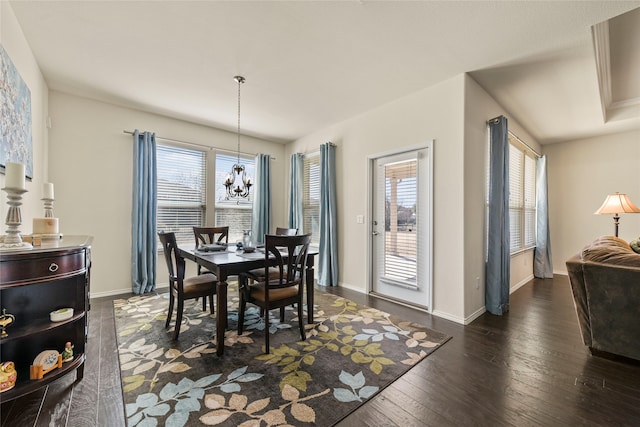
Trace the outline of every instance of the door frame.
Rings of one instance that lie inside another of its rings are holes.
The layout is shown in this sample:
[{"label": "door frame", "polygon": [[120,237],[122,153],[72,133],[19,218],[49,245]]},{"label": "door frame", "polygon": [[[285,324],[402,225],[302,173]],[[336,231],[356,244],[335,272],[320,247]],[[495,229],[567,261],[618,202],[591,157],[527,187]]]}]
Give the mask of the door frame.
[{"label": "door frame", "polygon": [[432,139],[421,143],[409,146],[372,154],[367,156],[367,220],[367,248],[366,273],[367,293],[379,297],[387,299],[424,310],[426,309],[421,305],[414,305],[409,302],[394,299],[374,292],[374,284],[373,282],[375,275],[373,271],[374,265],[373,258],[374,254],[373,229],[373,220],[375,213],[374,199],[375,184],[375,163],[380,158],[418,150],[426,149],[428,153],[428,193],[426,202],[428,206],[427,231],[428,238],[425,243],[428,251],[428,256],[425,262],[427,271],[425,279],[428,283],[427,302],[426,312],[432,313],[433,307],[433,211],[433,188],[434,140]]}]

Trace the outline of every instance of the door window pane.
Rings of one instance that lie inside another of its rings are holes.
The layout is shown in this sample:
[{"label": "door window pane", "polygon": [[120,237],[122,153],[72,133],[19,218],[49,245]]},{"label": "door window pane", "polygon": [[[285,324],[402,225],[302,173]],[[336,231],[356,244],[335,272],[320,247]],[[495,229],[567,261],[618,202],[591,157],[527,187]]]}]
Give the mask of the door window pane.
[{"label": "door window pane", "polygon": [[383,278],[397,281],[408,282],[416,287],[417,271],[416,255],[418,227],[417,220],[417,203],[418,199],[417,186],[417,159],[413,159],[389,164],[384,165],[385,211],[385,255],[383,263]]}]

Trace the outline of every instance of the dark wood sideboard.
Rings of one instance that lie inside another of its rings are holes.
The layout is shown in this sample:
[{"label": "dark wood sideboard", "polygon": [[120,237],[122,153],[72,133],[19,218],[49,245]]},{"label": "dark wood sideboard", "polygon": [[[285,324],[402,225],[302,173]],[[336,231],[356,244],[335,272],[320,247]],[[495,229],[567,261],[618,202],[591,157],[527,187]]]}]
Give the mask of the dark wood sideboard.
[{"label": "dark wood sideboard", "polygon": [[[0,393],[0,402],[8,401],[34,391],[71,372],[76,371],[76,381],[81,380],[83,376],[87,339],[92,236],[64,236],[64,239],[46,240],[32,249],[0,251],[0,310],[5,309],[7,314],[15,315],[15,321],[6,327],[7,336],[0,339],[0,362],[14,361],[18,380],[13,388]],[[37,355],[44,350],[56,350],[62,354],[66,342],[72,342],[74,356],[72,360],[45,374],[43,379],[30,380],[30,368]],[[50,320],[50,313],[63,308],[73,308],[73,317],[56,323]]]}]

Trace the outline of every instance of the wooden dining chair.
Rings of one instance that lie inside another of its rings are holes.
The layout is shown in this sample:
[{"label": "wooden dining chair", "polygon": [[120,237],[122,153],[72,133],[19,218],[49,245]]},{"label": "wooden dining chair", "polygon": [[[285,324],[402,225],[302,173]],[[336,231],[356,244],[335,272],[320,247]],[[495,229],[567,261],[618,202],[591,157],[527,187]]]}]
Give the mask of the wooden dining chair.
[{"label": "wooden dining chair", "polygon": [[[290,228],[276,227],[275,235],[282,236],[292,236],[297,235],[298,229],[296,228]],[[248,272],[247,273],[252,280],[258,280],[264,276],[264,269],[255,269]],[[276,277],[278,273],[277,269],[274,267],[269,270],[272,277]]]},{"label": "wooden dining chair", "polygon": [[295,228],[290,228],[276,227],[275,234],[278,235],[290,236],[297,235],[299,229]]},{"label": "wooden dining chair", "polygon": [[[195,247],[196,249],[202,245],[217,243],[220,244],[228,244],[229,226],[220,226],[218,227],[193,227],[193,229],[195,240]],[[206,273],[212,273],[198,263],[197,270],[198,275]],[[203,311],[206,311],[206,299],[203,299]]]},{"label": "wooden dining chair", "polygon": [[[308,250],[311,239],[311,234],[305,235],[285,236],[265,235],[265,264],[263,277],[250,285],[249,280],[253,278],[245,273],[241,273],[239,278],[240,286],[240,300],[238,324],[238,335],[242,334],[243,330],[244,314],[247,302],[254,304],[264,310],[265,334],[265,353],[269,353],[269,310],[276,308],[280,308],[280,321],[284,322],[285,307],[292,304],[297,304],[298,320],[302,340],[306,339],[303,321],[303,292]],[[269,273],[269,264],[273,265],[273,261],[278,272],[277,277],[272,277]]]},{"label": "wooden dining chair", "polygon": [[[228,244],[229,226],[221,226],[219,227],[193,227],[196,249],[202,245],[217,243],[220,244]],[[197,267],[198,274],[201,274],[208,271],[199,265]]]},{"label": "wooden dining chair", "polygon": [[158,235],[163,249],[169,275],[170,298],[169,303],[169,308],[165,328],[168,328],[172,317],[175,299],[177,299],[176,325],[174,330],[173,339],[177,340],[179,335],[182,319],[185,300],[203,297],[203,311],[206,311],[206,301],[208,297],[210,308],[210,312],[213,316],[215,309],[213,298],[215,294],[218,281],[215,275],[210,272],[191,277],[185,278],[185,260],[179,253],[176,241],[175,234],[172,232],[165,233],[161,232]]},{"label": "wooden dining chair", "polygon": [[194,234],[196,247],[197,248],[201,245],[211,244],[215,243],[227,245],[228,243],[229,226],[218,226],[216,227],[193,227]]}]

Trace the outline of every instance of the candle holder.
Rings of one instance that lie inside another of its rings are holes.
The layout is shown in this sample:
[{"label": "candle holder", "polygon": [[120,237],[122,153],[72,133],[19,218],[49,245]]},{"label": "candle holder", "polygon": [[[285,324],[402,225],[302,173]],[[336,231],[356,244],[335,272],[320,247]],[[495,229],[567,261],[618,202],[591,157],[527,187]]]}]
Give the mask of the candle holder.
[{"label": "candle holder", "polygon": [[40,199],[44,202],[44,217],[47,218],[54,218],[53,205],[54,199],[50,198],[42,198],[44,199]]},{"label": "candle holder", "polygon": [[20,226],[22,222],[20,207],[22,203],[22,195],[28,190],[20,188],[5,188],[7,187],[1,189],[7,193],[7,203],[9,206],[5,222],[8,227],[6,230],[7,234],[4,239],[4,242],[0,244],[0,250],[10,250],[29,249],[33,247],[30,243],[23,242],[20,232]]}]

